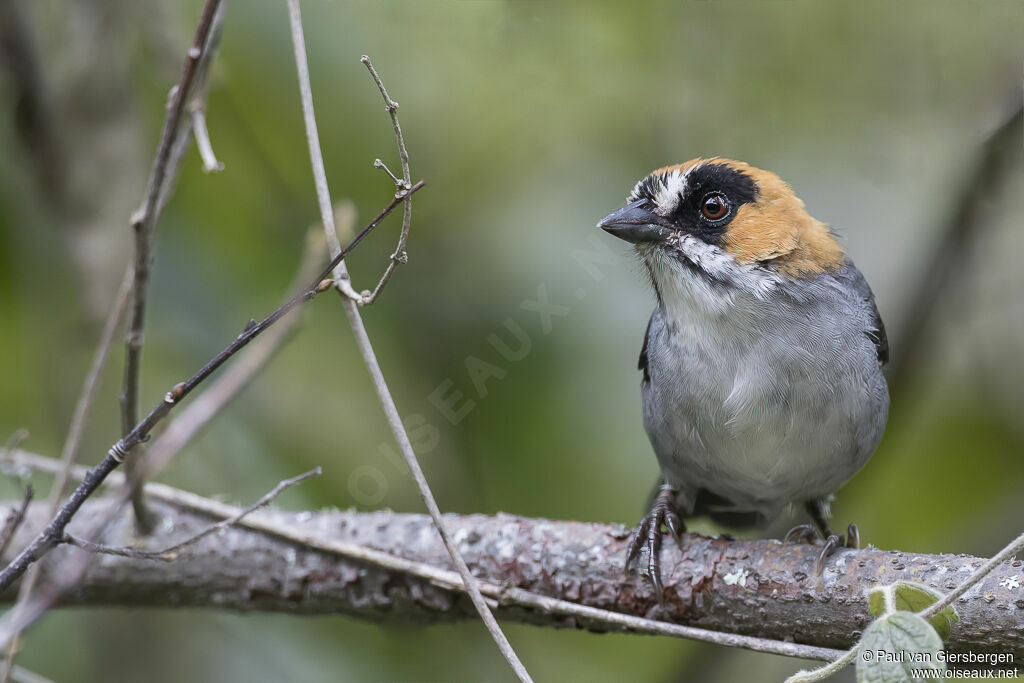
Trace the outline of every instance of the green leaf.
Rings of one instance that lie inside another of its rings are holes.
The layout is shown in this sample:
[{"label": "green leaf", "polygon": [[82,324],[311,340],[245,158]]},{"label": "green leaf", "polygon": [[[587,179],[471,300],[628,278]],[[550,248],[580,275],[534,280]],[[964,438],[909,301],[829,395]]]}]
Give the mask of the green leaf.
[{"label": "green leaf", "polygon": [[924,585],[908,582],[899,582],[894,585],[894,600],[896,609],[905,611],[918,612],[928,607],[942,597],[940,593]]},{"label": "green leaf", "polygon": [[887,611],[885,601],[885,592],[890,586],[884,586],[871,589],[869,593],[869,611],[871,615],[877,618],[887,615]]},{"label": "green leaf", "polygon": [[[916,680],[939,681],[946,665],[938,656],[943,647],[942,640],[934,628],[925,620],[913,613],[900,610],[881,617],[869,625],[862,638],[856,661],[857,683],[900,683],[911,679],[911,670],[918,670],[919,676]],[[922,673],[930,669],[937,674],[928,678],[920,677]]]},{"label": "green leaf", "polygon": [[[899,611],[918,612],[930,606],[942,597],[940,593],[924,585],[910,582],[898,582],[892,585],[879,587],[871,590],[869,594],[869,611],[873,616],[878,617],[884,616],[888,613],[886,607],[885,594],[888,590],[892,596],[893,608]],[[949,606],[928,620],[944,641],[949,637],[952,624],[959,620],[959,616],[953,607]]]}]

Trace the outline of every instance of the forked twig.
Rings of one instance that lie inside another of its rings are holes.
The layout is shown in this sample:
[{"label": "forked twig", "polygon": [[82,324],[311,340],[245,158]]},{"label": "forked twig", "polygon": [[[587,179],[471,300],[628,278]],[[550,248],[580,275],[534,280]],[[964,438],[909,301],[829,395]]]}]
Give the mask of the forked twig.
[{"label": "forked twig", "polygon": [[[342,250],[336,255],[310,286],[281,305],[260,322],[248,325],[240,335],[192,376],[171,389],[157,406],[125,436],[114,444],[100,463],[93,467],[46,527],[25,549],[0,572],[0,591],[6,589],[34,562],[51,550],[63,537],[65,529],[86,499],[90,497],[111,472],[124,461],[125,454],[148,437],[154,427],[168,415],[174,407],[217,369],[260,334],[298,306],[310,300],[331,286],[333,282],[326,278],[338,263],[350,252],[400,203],[401,199],[394,199]],[[424,185],[421,180],[411,188],[410,193],[418,190]]]},{"label": "forked twig", "polygon": [[[222,0],[206,0],[185,63],[180,81],[171,91],[161,136],[147,183],[142,204],[132,216],[131,225],[134,235],[134,255],[131,315],[125,342],[125,362],[121,402],[122,434],[126,436],[139,421],[139,394],[141,374],[141,361],[152,256],[151,247],[159,217],[179,169],[180,155],[175,153],[186,145],[192,127],[183,124],[187,103],[197,82],[202,80],[210,61],[211,48],[216,49],[223,17]],[[150,531],[151,525],[140,487],[133,490],[132,501],[138,529],[144,533]],[[136,459],[134,453],[128,453],[126,466],[130,479],[135,478]]]},{"label": "forked twig", "polygon": [[[476,609],[499,649],[521,681],[533,681],[499,626],[480,591],[479,586],[452,540],[414,452],[392,396],[389,391],[361,318],[357,302],[346,291],[345,286],[351,287],[344,261],[335,258],[335,283],[359,348],[392,431],[429,513]],[[288,0],[289,16],[303,112],[310,158],[321,217],[332,253],[340,253],[333,217],[332,206],[315,118],[305,43],[298,0]],[[400,189],[395,198],[408,200],[411,190]]]},{"label": "forked twig", "polygon": [[[360,60],[367,68],[378,88],[385,103],[385,107],[392,121],[403,176],[399,178],[379,159],[375,159],[374,166],[383,169],[396,185],[399,192],[410,189],[411,181],[408,153],[397,114],[399,106],[389,95],[381,78],[367,55],[363,55]],[[359,303],[363,306],[370,305],[376,300],[391,277],[398,264],[407,263],[408,257],[405,248],[411,224],[412,201],[408,196],[403,206],[403,220],[396,248],[392,254],[384,272],[372,293],[360,295]]]},{"label": "forked twig", "polygon": [[25,491],[20,506],[11,511],[0,533],[0,557],[5,553],[18,528],[23,521],[29,505],[34,497],[34,489],[30,484],[25,486]]},{"label": "forked twig", "polygon": [[[252,345],[246,353],[208,385],[200,395],[194,398],[146,449],[145,457],[140,465],[140,479],[147,480],[157,475],[177,453],[181,451],[238,393],[244,389],[267,364],[290,337],[299,323],[299,316],[292,316],[276,326]],[[310,229],[303,255],[292,282],[286,291],[290,294],[302,288],[314,275],[315,269],[326,251],[324,240],[317,227]]]},{"label": "forked twig", "polygon": [[111,546],[96,543],[65,533],[64,542],[90,552],[139,559],[159,560],[170,562],[176,560],[180,551],[197,543],[208,536],[238,523],[251,513],[267,505],[285,490],[309,478],[319,476],[323,473],[320,466],[295,477],[281,481],[271,490],[254,503],[233,515],[214,524],[182,541],[162,550],[154,551]]}]

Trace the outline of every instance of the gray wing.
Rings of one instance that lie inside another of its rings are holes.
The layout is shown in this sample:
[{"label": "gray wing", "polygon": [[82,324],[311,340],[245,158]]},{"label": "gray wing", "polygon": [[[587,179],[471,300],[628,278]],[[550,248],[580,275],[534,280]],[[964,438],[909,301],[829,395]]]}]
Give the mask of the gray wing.
[{"label": "gray wing", "polygon": [[657,308],[650,318],[646,329],[638,363],[638,369],[642,371],[643,375],[643,382],[648,382],[650,378],[648,366],[648,347],[651,328],[654,317],[657,312]]},{"label": "gray wing", "polygon": [[844,268],[836,275],[837,279],[845,280],[849,284],[852,291],[859,297],[869,310],[871,315],[871,327],[864,332],[875,346],[879,363],[884,366],[889,360],[889,345],[884,324],[879,314],[873,293],[863,275],[851,261],[847,260]]}]

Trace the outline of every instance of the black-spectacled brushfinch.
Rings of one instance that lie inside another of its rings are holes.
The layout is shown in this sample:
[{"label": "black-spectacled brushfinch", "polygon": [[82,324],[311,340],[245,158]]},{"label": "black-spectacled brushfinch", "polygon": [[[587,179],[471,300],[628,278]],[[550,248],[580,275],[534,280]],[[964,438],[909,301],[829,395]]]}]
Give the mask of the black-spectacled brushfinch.
[{"label": "black-spectacled brushfinch", "polygon": [[613,235],[634,244],[658,296],[640,352],[644,425],[662,470],[663,482],[650,512],[638,527],[627,558],[627,568],[646,547],[649,577],[660,597],[663,593],[658,562],[663,524],[678,540],[684,528],[681,519],[702,515],[730,527],[768,523],[790,504],[803,504],[815,525],[796,526],[789,536],[813,536],[816,527],[825,540],[817,568],[841,545],[857,545],[856,526],[850,525],[846,539],[832,533],[827,524],[830,497],[864,465],[879,443],[886,423],[890,397],[881,368],[888,358],[888,341],[868,284],[825,224],[811,217],[790,187],[774,174],[731,159],[708,158],[656,170],[636,184],[625,205],[597,224]]}]

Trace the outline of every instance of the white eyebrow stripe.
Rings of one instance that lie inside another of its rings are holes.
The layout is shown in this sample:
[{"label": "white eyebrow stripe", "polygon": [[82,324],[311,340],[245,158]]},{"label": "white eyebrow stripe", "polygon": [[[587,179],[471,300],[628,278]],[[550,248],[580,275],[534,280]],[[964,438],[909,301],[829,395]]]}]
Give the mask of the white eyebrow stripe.
[{"label": "white eyebrow stripe", "polygon": [[665,177],[654,199],[656,205],[662,213],[666,215],[673,212],[677,206],[687,183],[686,176],[677,169],[674,170]]},{"label": "white eyebrow stripe", "polygon": [[696,169],[705,165],[707,161],[700,161],[684,171],[676,168],[671,171],[649,175],[637,182],[627,200],[631,202],[639,198],[642,192],[653,192],[652,199],[661,215],[669,214],[676,210],[688,187],[688,180],[691,173]]}]

